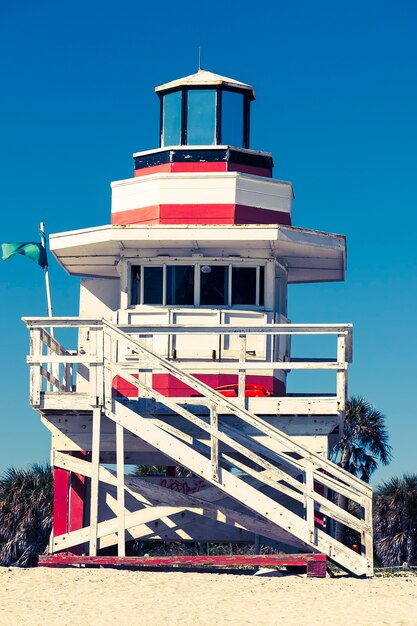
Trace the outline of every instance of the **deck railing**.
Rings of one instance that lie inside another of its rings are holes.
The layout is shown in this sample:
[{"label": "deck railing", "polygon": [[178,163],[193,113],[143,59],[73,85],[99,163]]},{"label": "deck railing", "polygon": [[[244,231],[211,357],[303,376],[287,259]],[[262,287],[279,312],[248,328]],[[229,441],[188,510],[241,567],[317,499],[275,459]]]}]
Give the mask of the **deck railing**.
[{"label": "deck railing", "polygon": [[[124,333],[135,338],[152,351],[158,352],[157,341],[162,335],[172,347],[179,338],[184,336],[193,341],[203,340],[204,336],[218,336],[221,346],[234,344],[234,350],[220,350],[213,358],[177,357],[175,349],[170,350],[170,356],[167,360],[178,364],[184,372],[201,373],[219,372],[237,375],[237,403],[244,406],[248,371],[251,375],[268,372],[315,371],[334,371],[336,393],[328,394],[316,394],[300,393],[293,397],[275,398],[274,410],[278,413],[339,413],[342,417],[345,410],[347,391],[347,370],[352,358],[352,326],[348,324],[267,324],[258,326],[245,327],[226,325],[204,326],[159,325],[149,326],[118,325],[118,329]],[[154,362],[149,362],[143,355],[139,362],[134,348],[126,349],[122,342],[109,338],[105,331],[107,322],[103,320],[72,317],[56,317],[52,318],[23,318],[30,331],[30,354],[27,359],[31,369],[31,405],[39,407],[44,394],[81,393],[88,394],[92,406],[103,405],[104,383],[104,360],[118,365],[127,373],[135,373],[150,383],[150,375],[164,371]],[[294,336],[310,336],[335,337],[334,357],[292,359],[281,353],[278,346]],[[83,347],[76,350],[67,349],[51,333],[51,329],[75,329],[84,332]],[[261,354],[247,349],[249,341],[263,336],[265,348]]]}]

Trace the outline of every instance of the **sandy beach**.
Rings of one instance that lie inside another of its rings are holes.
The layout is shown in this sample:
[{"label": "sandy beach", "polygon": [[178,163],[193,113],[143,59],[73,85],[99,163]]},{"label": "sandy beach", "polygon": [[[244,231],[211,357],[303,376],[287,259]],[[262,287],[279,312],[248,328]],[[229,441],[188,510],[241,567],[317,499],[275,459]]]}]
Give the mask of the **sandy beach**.
[{"label": "sandy beach", "polygon": [[245,575],[168,572],[150,572],[76,569],[56,570],[42,568],[27,570],[0,568],[0,625],[29,624],[33,625],[58,624],[62,626],[81,624],[85,626],[102,624],[187,626],[214,625],[285,624],[289,626],[302,624],[365,625],[417,624],[417,577],[410,576],[379,578],[360,580],[345,578],[308,579],[301,576],[249,576]]}]

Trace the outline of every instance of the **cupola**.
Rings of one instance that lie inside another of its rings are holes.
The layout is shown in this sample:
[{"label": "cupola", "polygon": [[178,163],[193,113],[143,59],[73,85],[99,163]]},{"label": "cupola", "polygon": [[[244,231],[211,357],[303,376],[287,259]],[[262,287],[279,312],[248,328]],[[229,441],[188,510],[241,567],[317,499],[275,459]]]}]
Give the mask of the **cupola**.
[{"label": "cupola", "polygon": [[255,99],[254,90],[250,85],[201,69],[196,73],[156,87],[155,91],[161,100],[160,146],[208,146],[225,145],[249,149],[250,117],[250,102]]}]

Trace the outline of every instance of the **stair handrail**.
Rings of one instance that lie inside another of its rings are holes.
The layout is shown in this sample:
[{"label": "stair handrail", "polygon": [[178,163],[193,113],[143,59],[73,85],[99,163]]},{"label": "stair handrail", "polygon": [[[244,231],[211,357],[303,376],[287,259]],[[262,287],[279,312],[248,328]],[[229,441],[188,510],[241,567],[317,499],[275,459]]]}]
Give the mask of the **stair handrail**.
[{"label": "stair handrail", "polygon": [[368,484],[331,462],[298,443],[281,431],[270,425],[254,414],[244,408],[237,405],[221,394],[196,378],[154,352],[137,339],[129,335],[107,320],[103,319],[104,328],[123,342],[132,346],[143,354],[179,379],[217,404],[225,407],[242,420],[256,428],[279,443],[285,443],[289,450],[301,455],[305,461],[313,463],[315,473],[319,481],[322,477],[317,469],[324,469],[350,487],[355,486],[358,492],[365,497],[371,497],[372,489]]}]

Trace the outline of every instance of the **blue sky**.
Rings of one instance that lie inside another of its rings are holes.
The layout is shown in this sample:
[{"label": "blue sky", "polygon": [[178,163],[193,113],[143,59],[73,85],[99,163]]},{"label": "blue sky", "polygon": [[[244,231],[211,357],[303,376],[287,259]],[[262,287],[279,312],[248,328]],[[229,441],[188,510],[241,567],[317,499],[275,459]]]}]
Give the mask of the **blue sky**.
[{"label": "blue sky", "polygon": [[[289,297],[289,314],[293,322],[354,322],[354,362],[350,370],[350,393],[364,395],[386,414],[395,460],[377,472],[374,483],[397,472],[416,471],[416,408],[412,399],[416,384],[416,354],[417,264],[415,240],[417,201],[416,173],[417,137],[417,5],[411,1],[290,2],[270,1],[255,7],[234,1],[203,4],[187,1],[173,3],[47,1],[3,3],[0,9],[0,44],[1,86],[0,111],[1,241],[32,240],[42,219],[50,233],[108,223],[110,212],[110,181],[131,177],[133,168],[132,153],[158,145],[159,108],[153,87],[197,70],[197,48],[202,47],[202,67],[253,84],[258,98],[252,106],[251,147],[273,152],[276,178],[291,180],[295,190],[293,224],[348,235],[348,274],[344,284],[292,286]],[[39,267],[22,257],[0,264],[2,342],[0,426],[0,468],[48,459],[50,436],[28,404],[29,373],[25,361],[29,340],[20,316],[45,314],[43,275]],[[57,315],[77,314],[78,279],[68,278],[53,260],[51,270],[54,307]]]}]

